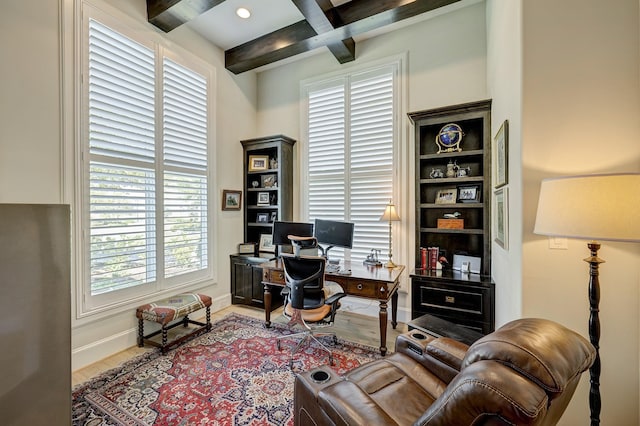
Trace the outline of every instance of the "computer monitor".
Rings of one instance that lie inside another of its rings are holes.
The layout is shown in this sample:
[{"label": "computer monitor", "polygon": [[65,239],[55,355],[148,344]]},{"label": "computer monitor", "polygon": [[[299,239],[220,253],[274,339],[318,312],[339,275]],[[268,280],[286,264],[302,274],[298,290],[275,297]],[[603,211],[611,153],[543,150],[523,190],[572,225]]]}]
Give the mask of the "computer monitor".
[{"label": "computer monitor", "polygon": [[289,240],[288,235],[293,235],[307,237],[313,236],[313,229],[314,225],[311,223],[280,221],[276,221],[273,223],[272,238],[272,244],[279,247],[279,252],[291,252],[291,241]]},{"label": "computer monitor", "polygon": [[325,257],[329,259],[328,254],[329,250],[334,247],[339,247],[351,249],[353,245],[354,224],[350,222],[328,220],[322,219],[315,219],[314,230],[314,236],[316,237]]}]

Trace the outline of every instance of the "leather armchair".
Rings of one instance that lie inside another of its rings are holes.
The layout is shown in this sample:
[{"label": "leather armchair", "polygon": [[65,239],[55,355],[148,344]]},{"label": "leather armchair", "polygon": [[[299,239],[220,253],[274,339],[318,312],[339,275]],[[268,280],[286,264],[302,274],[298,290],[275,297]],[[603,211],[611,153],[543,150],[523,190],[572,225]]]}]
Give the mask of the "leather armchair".
[{"label": "leather armchair", "polygon": [[518,319],[507,324],[469,346],[449,338],[433,338],[415,330],[397,337],[396,352],[382,359],[365,364],[340,377],[326,365],[296,376],[294,395],[294,425],[552,425],[558,422],[573,394],[583,372],[591,366],[595,358],[595,349],[585,338],[559,324],[543,319]]}]

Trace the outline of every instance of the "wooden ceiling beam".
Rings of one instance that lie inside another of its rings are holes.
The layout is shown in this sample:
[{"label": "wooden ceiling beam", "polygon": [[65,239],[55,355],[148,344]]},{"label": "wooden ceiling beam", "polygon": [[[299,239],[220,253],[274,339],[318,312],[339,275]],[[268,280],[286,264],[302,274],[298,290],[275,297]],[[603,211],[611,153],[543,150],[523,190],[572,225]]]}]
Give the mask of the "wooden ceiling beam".
[{"label": "wooden ceiling beam", "polygon": [[[337,27],[341,25],[341,21],[336,13],[334,8],[330,0],[291,0],[300,11],[307,21],[317,34],[325,33],[333,30]],[[334,42],[327,44],[328,48],[337,60],[341,63],[346,63],[355,60],[355,42],[352,37],[347,39]]]},{"label": "wooden ceiling beam", "polygon": [[317,33],[307,21],[301,21],[225,51],[225,67],[230,71],[237,74],[257,68],[319,47],[333,45],[363,33],[427,12],[458,2],[459,0],[353,0],[334,8],[330,13],[336,15],[331,19],[332,25],[337,24],[332,30],[321,33]]},{"label": "wooden ceiling beam", "polygon": [[147,6],[147,15],[148,21],[165,32],[168,32],[189,21],[226,0],[146,0]]}]

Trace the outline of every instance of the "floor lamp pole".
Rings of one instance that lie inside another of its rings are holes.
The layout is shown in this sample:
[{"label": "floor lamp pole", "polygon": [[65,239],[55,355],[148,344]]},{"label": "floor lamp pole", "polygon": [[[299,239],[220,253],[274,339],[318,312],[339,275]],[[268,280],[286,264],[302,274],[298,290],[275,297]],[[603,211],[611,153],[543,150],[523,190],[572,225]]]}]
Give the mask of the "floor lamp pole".
[{"label": "floor lamp pole", "polygon": [[596,348],[596,356],[593,364],[590,369],[590,389],[589,398],[591,417],[591,426],[598,426],[600,423],[601,399],[599,387],[600,387],[600,381],[601,365],[599,351],[600,330],[599,309],[600,294],[599,273],[599,264],[606,262],[598,257],[597,253],[601,246],[598,242],[593,241],[587,244],[591,253],[590,257],[583,260],[590,264],[589,295],[590,310],[589,325],[589,335],[591,344]]}]

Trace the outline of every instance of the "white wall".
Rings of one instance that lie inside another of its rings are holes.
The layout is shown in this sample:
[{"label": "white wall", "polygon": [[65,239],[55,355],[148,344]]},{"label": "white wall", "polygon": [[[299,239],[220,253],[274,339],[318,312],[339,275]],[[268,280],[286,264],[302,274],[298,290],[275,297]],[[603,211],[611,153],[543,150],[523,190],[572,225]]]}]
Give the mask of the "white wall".
[{"label": "white wall", "polygon": [[[523,316],[544,317],[555,320],[588,336],[588,265],[581,260],[589,255],[585,241],[568,240],[568,250],[549,250],[547,238],[533,234],[540,182],[543,178],[564,175],[609,172],[640,172],[640,107],[639,2],[635,0],[604,2],[593,0],[523,1],[523,49],[522,158],[523,197],[522,238],[523,285],[522,290]],[[602,372],[601,376],[602,426],[638,425],[638,381],[640,244],[611,243],[604,241],[598,255],[607,261],[600,266],[601,300],[600,304]],[[588,375],[586,373],[562,422],[566,425],[588,424]]]},{"label": "white wall", "polygon": [[[72,104],[74,79],[73,48],[74,32],[72,22],[74,14],[74,0],[42,0],[35,2],[9,0],[4,2],[0,22],[0,40],[3,56],[0,68],[0,202],[56,203],[73,201],[73,134],[75,123]],[[181,27],[164,36],[168,41],[189,51],[215,67],[217,76],[217,100],[213,117],[217,125],[215,135],[215,180],[212,194],[218,207],[214,213],[216,240],[213,247],[217,269],[217,284],[200,290],[214,297],[216,309],[230,304],[230,276],[228,255],[237,250],[237,244],[243,240],[242,212],[221,212],[219,208],[222,189],[242,189],[242,151],[239,140],[256,136],[256,77],[252,72],[236,76],[224,70],[224,53],[185,27]],[[74,320],[72,334],[73,370],[129,347],[135,345],[136,323],[133,308],[105,318]],[[125,1],[113,0],[103,3],[97,0],[93,4],[112,6],[153,31],[160,32],[146,22],[146,0]],[[64,142],[70,143],[65,151]]]},{"label": "white wall", "polygon": [[0,15],[0,42],[2,57],[0,64],[0,203],[58,203],[62,202],[60,169],[61,159],[60,91],[59,32],[58,25],[59,13],[57,0],[44,0],[36,2],[26,2],[18,0],[7,0],[2,3],[3,11]]},{"label": "white wall", "polygon": [[[487,44],[488,84],[492,105],[492,136],[496,134],[504,121],[508,120],[508,180],[506,187],[508,192],[509,229],[507,250],[503,248],[492,240],[492,276],[496,286],[496,328],[509,321],[522,316],[522,279],[521,275],[522,259],[522,199],[521,144],[522,113],[521,109],[522,95],[522,38],[521,1],[489,0],[487,4]],[[492,208],[494,215],[496,206],[494,200]]]},{"label": "white wall", "polygon": [[[486,77],[485,8],[483,3],[465,2],[472,5],[461,9],[451,8],[451,12],[437,16],[424,23],[417,23],[398,30],[356,43],[356,62],[341,66],[328,51],[273,69],[258,73],[258,133],[262,135],[282,133],[299,141],[294,148],[298,153],[300,144],[305,143],[300,132],[300,82],[306,79],[323,76],[333,72],[352,69],[380,59],[407,53],[408,99],[403,100],[407,110],[403,112],[402,163],[407,166],[400,171],[407,185],[402,187],[404,193],[399,195],[403,200],[399,213],[403,219],[400,235],[394,237],[394,261],[408,266],[402,276],[404,289],[408,289],[408,278],[414,266],[414,198],[415,190],[413,185],[414,151],[413,130],[404,113],[487,98]],[[399,302],[399,320],[406,321],[410,316],[410,300],[403,290]],[[299,177],[294,179],[294,195],[295,217],[299,218]],[[375,304],[363,313],[377,314],[378,308]],[[294,166],[294,177],[301,172]],[[349,299],[353,305],[359,303],[354,299]]]}]

